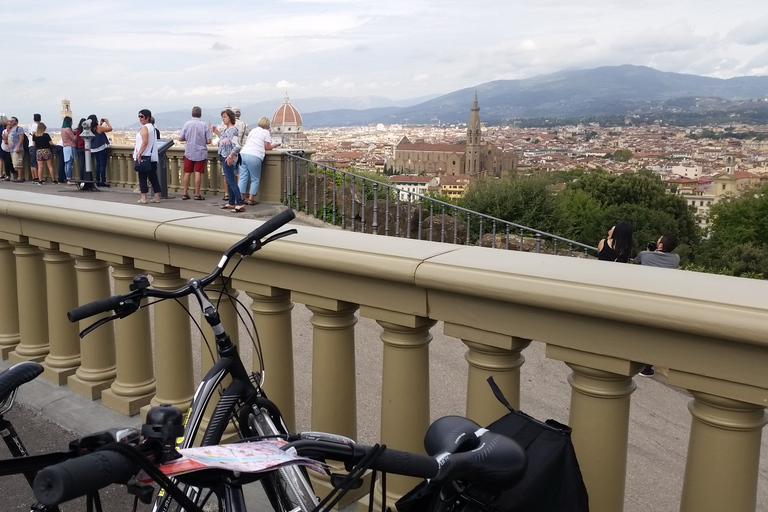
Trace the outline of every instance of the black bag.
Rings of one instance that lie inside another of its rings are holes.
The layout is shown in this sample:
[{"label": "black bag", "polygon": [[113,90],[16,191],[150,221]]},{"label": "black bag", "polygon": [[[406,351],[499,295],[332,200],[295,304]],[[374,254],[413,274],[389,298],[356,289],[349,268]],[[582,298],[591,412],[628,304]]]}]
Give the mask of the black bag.
[{"label": "black bag", "polygon": [[[588,512],[588,497],[570,437],[571,428],[551,419],[541,422],[530,416],[512,408],[490,376],[488,382],[497,398],[511,412],[486,427],[491,431],[516,440],[526,452],[528,463],[526,472],[522,480],[512,488],[504,491],[488,510],[506,512]],[[423,482],[396,502],[398,512],[420,512],[427,509],[439,490]]]},{"label": "black bag", "polygon": [[136,172],[151,172],[151,156],[141,156],[139,161],[135,162],[134,168]]}]

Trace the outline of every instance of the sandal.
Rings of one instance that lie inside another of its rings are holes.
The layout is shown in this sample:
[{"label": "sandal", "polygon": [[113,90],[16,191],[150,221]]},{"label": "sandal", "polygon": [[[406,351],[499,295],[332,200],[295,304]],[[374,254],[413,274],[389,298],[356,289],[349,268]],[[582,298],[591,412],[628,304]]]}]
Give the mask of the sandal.
[{"label": "sandal", "polygon": [[252,199],[248,199],[250,200],[245,201],[245,204],[252,206],[255,206],[257,203],[258,202]]},{"label": "sandal", "polygon": [[182,200],[187,200],[191,199],[189,195],[188,194],[184,194],[182,197]]},{"label": "sandal", "polygon": [[227,200],[229,199],[229,195],[227,194],[226,193],[223,197],[223,200]]},{"label": "sandal", "polygon": [[235,205],[232,205],[226,204],[222,206],[221,205],[221,209],[234,209],[235,207]]},{"label": "sandal", "polygon": [[240,206],[237,206],[233,209],[230,211],[233,213],[241,213],[245,211],[245,210],[243,205],[238,205]]},{"label": "sandal", "polygon": [[200,195],[195,195],[194,198],[196,200],[204,200],[205,198],[204,196]]}]

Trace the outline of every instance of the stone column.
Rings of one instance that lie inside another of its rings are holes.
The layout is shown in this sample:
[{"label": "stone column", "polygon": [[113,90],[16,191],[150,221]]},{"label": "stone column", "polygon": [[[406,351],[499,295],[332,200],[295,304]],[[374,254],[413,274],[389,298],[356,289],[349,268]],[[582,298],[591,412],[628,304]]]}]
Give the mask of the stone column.
[{"label": "stone column", "polygon": [[[116,378],[109,388],[102,393],[102,404],[127,416],[138,414],[142,406],[149,404],[155,390],[149,308],[143,307],[128,317],[114,321],[114,328],[116,359]],[[138,272],[130,258],[123,258],[118,262],[113,262],[113,274],[115,293],[120,294],[128,293],[134,277]]]},{"label": "stone column", "polygon": [[717,512],[721,511],[740,512],[755,511],[757,506],[756,500],[762,430],[768,421],[764,407],[697,391],[691,391],[694,398],[689,404],[692,420],[680,512]]},{"label": "stone column", "polygon": [[[292,336],[291,313],[294,307],[289,290],[263,286],[256,291],[248,291],[247,295],[252,299],[251,308],[255,325],[258,331],[265,371],[264,390],[270,400],[277,405],[287,426],[291,431],[295,431],[295,400],[293,342]],[[253,371],[260,371],[256,354],[253,355]]]},{"label": "stone column", "polygon": [[312,373],[312,403],[311,424],[313,430],[332,432],[357,439],[357,425],[354,330],[357,319],[355,315],[357,305],[339,301],[324,299],[315,303],[323,303],[325,307],[307,304],[308,309],[313,313],[311,320],[313,327]]},{"label": "stone column", "polygon": [[117,164],[119,176],[119,180],[118,184],[120,187],[127,188],[129,181],[128,177],[129,175],[129,171],[133,172],[133,169],[129,167],[129,159],[132,157],[128,154],[122,153],[117,156]]},{"label": "stone column", "polygon": [[[156,372],[156,394],[149,405],[170,404],[184,411],[188,410],[194,391],[190,322],[186,311],[175,301],[163,301],[154,305],[155,362]],[[186,282],[180,278],[179,268],[166,266],[163,272],[152,272],[153,286],[158,289],[171,290],[181,286]],[[188,309],[188,297],[178,299]],[[141,409],[143,414],[149,406]]]},{"label": "stone column", "polygon": [[[381,426],[381,443],[393,448],[418,453],[424,453],[423,439],[430,422],[429,347],[432,337],[430,329],[436,322],[427,318],[396,314],[382,316],[386,319],[376,319],[383,330],[380,336],[384,345],[383,352]],[[417,484],[417,479],[389,474],[387,484],[387,503],[393,503]],[[381,496],[380,483],[377,483],[377,492],[376,501],[380,504]]]},{"label": "stone column", "polygon": [[[168,174],[169,180],[168,189],[178,192],[181,188],[180,183],[180,168],[183,174],[183,155],[182,157],[175,155],[168,155],[168,167],[169,165]],[[194,172],[191,178],[194,179]]]},{"label": "stone column", "polygon": [[16,261],[16,270],[19,318],[20,341],[13,351],[9,353],[9,361],[15,364],[24,361],[34,361],[41,362],[49,352],[47,306],[46,301],[47,290],[46,285],[45,267],[43,262],[42,253],[38,247],[30,245],[28,237],[21,237],[19,242],[13,242]]},{"label": "stone column", "polygon": [[[573,430],[572,438],[586,486],[590,497],[590,509],[594,512],[618,512],[623,511],[626,469],[630,400],[631,393],[637,388],[631,376],[588,367],[565,361],[573,371],[568,380],[572,388],[569,424]],[[634,364],[628,372],[639,371],[640,367]]]},{"label": "stone column", "polygon": [[[100,398],[102,391],[110,387],[115,377],[116,371],[113,322],[109,322],[97,328],[86,336],[80,343],[81,365],[73,376],[68,377],[68,386],[77,393],[93,400]],[[112,296],[109,277],[109,266],[104,262],[96,259],[93,251],[84,249],[75,255],[78,290],[78,303],[82,305],[97,300]],[[111,311],[79,321],[79,329],[83,330],[99,319],[111,315]]]},{"label": "stone column", "polygon": [[14,253],[14,246],[6,240],[0,240],[0,280],[3,284],[0,288],[0,332],[0,359],[6,360],[10,352],[14,350],[20,341],[19,324],[19,316],[16,263]]},{"label": "stone column", "polygon": [[60,251],[57,244],[51,244],[50,248],[43,249],[47,280],[47,302],[50,351],[42,364],[44,368],[44,377],[60,386],[66,384],[67,378],[75,373],[80,363],[80,342],[78,324],[68,321],[67,312],[78,305],[78,290],[74,262],[70,255]]},{"label": "stone column", "polygon": [[445,322],[444,331],[446,335],[460,338],[469,347],[465,357],[468,363],[468,375],[466,409],[466,416],[481,425],[487,425],[510,412],[496,398],[487,381],[491,375],[513,408],[520,409],[520,368],[525,360],[521,351],[529,346],[531,340],[481,330]]}]

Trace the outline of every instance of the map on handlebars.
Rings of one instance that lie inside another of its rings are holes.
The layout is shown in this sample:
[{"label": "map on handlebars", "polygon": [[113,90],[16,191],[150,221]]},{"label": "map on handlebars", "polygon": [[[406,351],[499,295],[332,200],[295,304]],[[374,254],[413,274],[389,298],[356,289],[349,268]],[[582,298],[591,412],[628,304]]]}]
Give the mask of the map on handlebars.
[{"label": "map on handlebars", "polygon": [[187,448],[178,450],[182,457],[162,465],[158,468],[166,475],[172,476],[199,470],[210,469],[221,469],[242,472],[253,473],[271,471],[287,465],[303,465],[320,473],[326,474],[324,465],[312,459],[299,456],[293,453],[280,449],[286,442],[281,440],[267,440],[261,441]]}]

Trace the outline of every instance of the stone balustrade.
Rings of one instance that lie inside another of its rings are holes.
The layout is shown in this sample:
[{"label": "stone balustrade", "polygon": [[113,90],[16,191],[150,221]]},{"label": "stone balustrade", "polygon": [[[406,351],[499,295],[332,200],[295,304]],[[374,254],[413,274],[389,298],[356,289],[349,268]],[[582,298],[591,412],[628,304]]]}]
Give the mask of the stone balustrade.
[{"label": "stone balustrade", "polygon": [[[467,389],[466,415],[484,425],[506,412],[486,388],[485,379],[492,374],[514,406],[520,403],[521,378],[527,371],[524,354],[532,340],[545,344],[547,357],[570,367],[570,416],[573,438],[594,512],[618,512],[624,507],[630,406],[637,374],[645,362],[668,368],[668,383],[690,392],[690,427],[680,511],[756,511],[760,447],[768,400],[768,298],[764,281],[454,245],[299,226],[299,234],[276,242],[240,264],[233,286],[248,298],[270,373],[266,388],[293,426],[295,409],[292,311],[295,303],[308,306],[313,339],[311,427],[355,437],[359,428],[356,409],[355,323],[361,318],[376,320],[382,345],[380,438],[390,447],[418,451],[430,418],[429,349],[436,323],[466,345]],[[169,403],[185,409],[190,402],[197,373],[193,367],[191,321],[176,303],[162,302],[123,320],[104,325],[80,341],[76,333],[91,321],[73,327],[61,318],[70,307],[105,296],[125,290],[136,272],[149,272],[155,287],[170,289],[211,270],[223,250],[255,227],[253,221],[118,204],[105,211],[102,202],[0,189],[0,355],[13,361],[36,360],[45,365],[44,377],[129,416],[152,404]],[[118,185],[131,186],[125,155],[113,150],[109,179]],[[387,485],[388,503],[414,485],[411,479],[391,477]],[[234,315],[225,314],[225,327],[233,333]],[[219,182],[211,177],[206,190],[218,192]],[[172,152],[170,169],[180,164]]]}]

